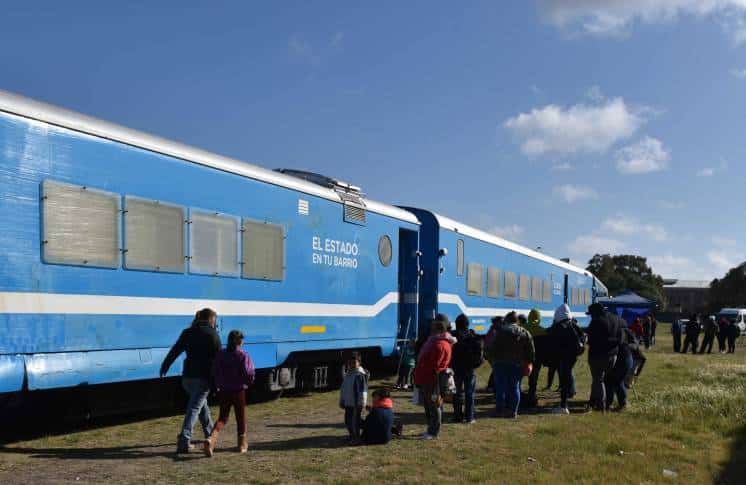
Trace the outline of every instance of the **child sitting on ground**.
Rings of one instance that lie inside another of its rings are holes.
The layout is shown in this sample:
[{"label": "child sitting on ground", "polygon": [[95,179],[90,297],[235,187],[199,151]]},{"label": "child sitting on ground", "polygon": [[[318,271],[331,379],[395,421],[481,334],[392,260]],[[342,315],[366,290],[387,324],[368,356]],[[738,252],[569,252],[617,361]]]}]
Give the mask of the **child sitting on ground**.
[{"label": "child sitting on ground", "polygon": [[230,408],[234,407],[236,416],[238,449],[239,453],[245,453],[248,448],[245,412],[246,408],[245,391],[254,382],[255,370],[250,356],[241,349],[244,339],[243,334],[237,330],[233,330],[229,333],[227,347],[218,352],[213,363],[213,374],[218,392],[218,400],[220,404],[219,418],[215,425],[211,434],[204,445],[205,454],[211,458],[220,432],[227,423],[230,415]]},{"label": "child sitting on ground", "polygon": [[345,410],[345,424],[349,433],[350,443],[354,445],[359,444],[360,438],[360,428],[362,420],[361,414],[363,409],[366,405],[368,389],[368,373],[361,365],[361,357],[359,352],[352,352],[346,360],[346,366],[347,370],[340,391],[340,407]]},{"label": "child sitting on ground", "polygon": [[401,435],[401,424],[395,427],[394,422],[393,402],[390,393],[388,389],[378,389],[372,393],[373,402],[368,414],[363,423],[362,428],[362,442],[367,445],[380,444],[387,444],[392,438],[392,434]]}]

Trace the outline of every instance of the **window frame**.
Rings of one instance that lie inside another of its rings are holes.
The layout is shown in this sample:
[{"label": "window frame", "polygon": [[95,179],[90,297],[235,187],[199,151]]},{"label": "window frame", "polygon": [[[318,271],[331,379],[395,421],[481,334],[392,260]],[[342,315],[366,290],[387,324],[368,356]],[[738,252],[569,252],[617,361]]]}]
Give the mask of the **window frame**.
[{"label": "window frame", "polygon": [[[123,257],[122,268],[129,271],[139,271],[172,274],[185,274],[187,270],[188,249],[187,220],[188,208],[184,206],[149,198],[124,194],[123,198],[122,237],[123,241],[122,246]],[[149,203],[180,210],[182,215],[181,220],[182,262],[181,270],[169,269],[163,269],[159,266],[149,267],[135,265],[131,267],[128,262],[130,251],[127,234],[128,223],[127,218],[130,212],[129,203],[132,201]]]},{"label": "window frame", "polygon": [[518,295],[518,299],[521,301],[531,301],[531,279],[528,275],[520,274],[519,276]]},{"label": "window frame", "polygon": [[[467,285],[466,292],[468,296],[484,296],[485,277],[484,266],[480,263],[467,263],[467,272],[466,281]],[[476,292],[472,289],[470,289],[471,276],[472,270],[479,269],[479,279],[478,292]]]},{"label": "window frame", "polygon": [[[530,301],[536,302],[538,303],[542,302],[543,298],[543,284],[541,278],[535,277],[531,277],[531,290]],[[538,285],[538,290],[536,295],[533,290],[537,290]]]},{"label": "window frame", "polygon": [[[286,278],[287,260],[287,230],[284,225],[264,220],[259,220],[242,216],[241,221],[241,229],[240,278],[246,280],[283,282]],[[244,256],[247,249],[244,238],[245,238],[246,229],[245,224],[251,224],[271,226],[279,228],[282,235],[282,249],[281,274],[279,278],[261,277],[253,275],[246,276],[246,261]]]},{"label": "window frame", "polygon": [[[501,269],[494,267],[487,267],[487,288],[486,297],[494,299],[498,299],[502,296],[503,285],[502,283],[503,273]],[[490,282],[494,280],[497,284],[496,291],[490,291],[495,289],[490,287]],[[490,274],[495,274],[493,273],[497,273],[497,278],[495,279],[490,278]]]},{"label": "window frame", "polygon": [[[211,211],[197,208],[189,208],[188,213],[188,222],[187,237],[188,245],[187,250],[188,256],[187,273],[197,275],[227,278],[240,278],[242,269],[241,264],[242,248],[241,233],[242,222],[240,217],[215,211]],[[235,268],[235,272],[230,273],[220,272],[210,272],[198,270],[193,268],[194,254],[194,215],[196,214],[234,221],[236,225],[235,242],[236,257]]]},{"label": "window frame", "polygon": [[[388,234],[383,234],[379,239],[377,248],[379,263],[384,267],[388,267],[392,265],[393,259],[393,242],[391,238]],[[389,257],[387,262],[384,261],[381,252],[381,244],[385,239],[388,243],[389,253]]]},{"label": "window frame", "polygon": [[[504,278],[503,297],[511,299],[517,299],[519,294],[518,281],[518,274],[512,271],[504,271]],[[508,283],[510,280],[512,283],[512,294],[508,294]]]},{"label": "window frame", "polygon": [[456,246],[456,276],[463,277],[465,273],[465,244],[464,239],[457,239]]}]

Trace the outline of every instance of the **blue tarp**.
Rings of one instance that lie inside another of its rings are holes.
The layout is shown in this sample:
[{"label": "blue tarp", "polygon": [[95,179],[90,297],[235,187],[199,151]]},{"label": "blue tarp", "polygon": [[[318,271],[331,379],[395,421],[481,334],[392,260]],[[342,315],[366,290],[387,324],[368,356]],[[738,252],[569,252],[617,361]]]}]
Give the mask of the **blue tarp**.
[{"label": "blue tarp", "polygon": [[657,305],[655,301],[647,299],[629,290],[627,290],[612,298],[604,298],[597,300],[602,304],[611,312],[615,313],[623,318],[629,324],[633,323],[636,318],[642,317],[656,309]]}]

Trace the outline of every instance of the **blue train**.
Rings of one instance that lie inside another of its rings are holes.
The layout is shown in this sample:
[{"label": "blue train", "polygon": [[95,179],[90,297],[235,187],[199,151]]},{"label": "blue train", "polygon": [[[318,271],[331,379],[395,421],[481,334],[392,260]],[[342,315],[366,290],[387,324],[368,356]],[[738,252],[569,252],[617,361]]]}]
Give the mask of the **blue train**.
[{"label": "blue train", "polygon": [[[567,301],[582,323],[586,306],[607,293],[602,283],[587,271],[422,209],[396,207],[367,199],[356,186],[311,173],[288,170],[271,171],[15,95],[0,90],[0,395],[24,395],[42,390],[68,389],[153,379],[167,350],[200,307],[213,307],[219,314],[219,331],[224,337],[230,329],[240,328],[267,390],[327,386],[339,381],[342,350],[359,349],[372,358],[395,355],[402,340],[422,336],[435,312],[470,315],[478,332],[486,332],[490,316],[537,307],[547,325],[556,306]],[[170,373],[177,376],[182,366],[177,362]]]}]

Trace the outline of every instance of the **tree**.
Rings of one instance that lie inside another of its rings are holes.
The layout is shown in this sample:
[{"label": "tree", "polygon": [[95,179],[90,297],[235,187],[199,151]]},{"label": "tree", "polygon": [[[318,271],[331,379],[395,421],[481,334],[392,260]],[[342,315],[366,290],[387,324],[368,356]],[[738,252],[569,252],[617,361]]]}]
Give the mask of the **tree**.
[{"label": "tree", "polygon": [[587,270],[591,272],[605,284],[611,295],[616,295],[625,290],[631,290],[643,297],[657,302],[661,307],[665,306],[665,296],[663,292],[663,280],[661,276],[655,274],[652,268],[648,266],[646,258],[632,255],[613,255],[606,254],[602,255],[596,254],[588,263]]},{"label": "tree", "polygon": [[746,303],[746,262],[738,266],[729,270],[727,274],[721,279],[716,279],[711,282],[709,295],[710,305],[710,309],[714,312],[726,307],[743,307]]}]

